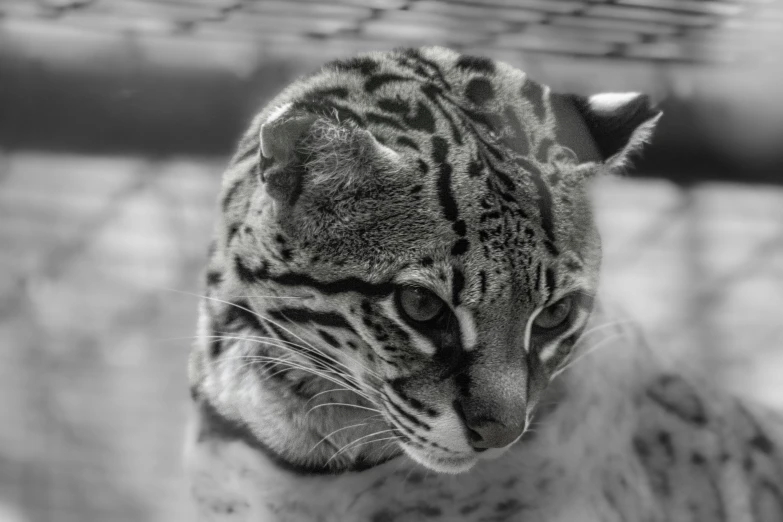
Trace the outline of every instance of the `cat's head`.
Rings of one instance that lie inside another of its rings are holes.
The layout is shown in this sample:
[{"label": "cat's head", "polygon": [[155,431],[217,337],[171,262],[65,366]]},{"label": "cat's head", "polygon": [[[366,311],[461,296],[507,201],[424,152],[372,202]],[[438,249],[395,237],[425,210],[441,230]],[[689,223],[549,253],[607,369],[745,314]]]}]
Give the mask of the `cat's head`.
[{"label": "cat's head", "polygon": [[[470,468],[486,449],[507,447],[522,435],[549,381],[566,363],[590,313],[598,281],[600,245],[588,198],[590,180],[604,171],[620,168],[649,136],[659,116],[645,96],[634,93],[581,97],[555,94],[508,65],[435,48],[374,54],[327,65],[320,73],[297,82],[279,96],[255,119],[224,179],[223,216],[218,235],[219,277],[214,277],[213,294],[225,300],[244,295],[240,305],[256,316],[260,333],[289,343],[283,359],[321,372],[326,387],[309,382],[312,393],[340,383],[357,390],[356,403],[379,410],[395,441],[414,459],[432,469],[451,473]],[[213,381],[201,388],[224,405],[234,400],[239,417],[253,416],[241,393],[228,394]],[[227,356],[224,349],[203,358],[196,380],[205,380],[212,363],[231,379],[230,365],[208,360]],[[270,376],[261,370],[248,379],[246,365],[235,365],[235,379],[251,387]],[[230,331],[230,321],[212,312],[212,332]]]}]

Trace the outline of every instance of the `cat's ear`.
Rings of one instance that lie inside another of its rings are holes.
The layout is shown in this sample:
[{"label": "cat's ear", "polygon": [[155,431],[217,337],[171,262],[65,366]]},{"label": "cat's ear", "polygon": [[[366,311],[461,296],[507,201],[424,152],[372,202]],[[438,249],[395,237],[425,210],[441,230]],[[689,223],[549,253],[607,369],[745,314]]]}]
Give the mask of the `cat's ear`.
[{"label": "cat's ear", "polygon": [[317,119],[315,115],[293,109],[292,105],[289,103],[272,112],[260,128],[259,135],[261,155],[261,177],[267,193],[277,201],[291,202],[295,200],[301,190],[302,173],[301,162],[296,159],[296,151],[298,145],[308,133]]},{"label": "cat's ear", "polygon": [[344,189],[364,178],[368,169],[387,168],[399,160],[397,153],[382,145],[367,131],[347,123],[342,123],[297,109],[291,104],[287,104],[272,113],[260,127],[260,145],[262,157],[262,177],[267,193],[277,201],[293,204],[306,186],[326,194]]},{"label": "cat's ear", "polygon": [[604,163],[611,168],[619,168],[627,164],[634,153],[640,151],[643,145],[649,141],[662,112],[652,105],[648,96],[640,93],[629,92],[627,93],[608,93],[596,94],[588,97],[573,95],[568,96],[584,122]]}]

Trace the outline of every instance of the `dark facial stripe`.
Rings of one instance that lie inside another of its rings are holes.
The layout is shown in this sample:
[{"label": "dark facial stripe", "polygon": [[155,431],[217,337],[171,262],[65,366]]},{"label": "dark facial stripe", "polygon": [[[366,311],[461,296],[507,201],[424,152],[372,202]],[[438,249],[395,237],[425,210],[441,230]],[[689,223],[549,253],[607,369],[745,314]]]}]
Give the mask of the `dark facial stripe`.
[{"label": "dark facial stripe", "polygon": [[306,275],[293,273],[285,273],[278,276],[271,276],[267,278],[277,284],[285,286],[303,286],[312,288],[326,295],[330,295],[353,292],[367,296],[378,297],[385,297],[389,295],[393,292],[394,288],[391,283],[381,283],[373,284],[355,277],[351,277],[333,281],[325,282],[318,281],[311,277]]},{"label": "dark facial stripe", "polygon": [[402,416],[412,424],[427,431],[431,431],[431,427],[427,424],[421,421],[415,417],[406,412],[392,401],[391,398],[387,397],[387,404],[393,409],[395,413]]},{"label": "dark facial stripe", "polygon": [[258,316],[252,310],[248,301],[238,301],[229,305],[222,313],[212,317],[211,334],[214,338],[210,340],[210,354],[212,358],[219,356],[223,350],[223,342],[219,337],[232,332],[236,332],[245,329],[251,329],[253,334],[260,336],[269,336],[269,332],[265,327]]},{"label": "dark facial stripe", "polygon": [[296,286],[312,288],[325,295],[330,295],[353,292],[372,297],[385,297],[393,293],[394,287],[391,283],[371,283],[355,277],[350,277],[338,280],[326,282],[319,281],[307,275],[289,272],[278,275],[271,275],[266,265],[263,264],[257,268],[252,269],[246,265],[239,255],[235,255],[234,263],[236,273],[242,281],[249,284],[267,281],[283,286]]},{"label": "dark facial stripe", "polygon": [[352,330],[351,324],[340,314],[336,312],[320,312],[302,308],[281,308],[283,309],[272,310],[267,313],[273,319],[279,321],[286,321],[296,323],[313,323],[322,326]]},{"label": "dark facial stripe", "polygon": [[220,324],[215,326],[223,330],[234,331],[247,327],[254,329],[263,335],[268,335],[268,332],[258,316],[252,310],[249,303],[243,300],[232,303],[225,310],[219,318]]},{"label": "dark facial stripe", "polygon": [[387,382],[392,389],[394,390],[395,394],[409,406],[417,411],[417,412],[424,413],[431,417],[436,417],[439,415],[437,411],[425,405],[417,399],[409,396],[403,389],[406,381],[407,380],[399,378]]},{"label": "dark facial stripe", "polygon": [[324,330],[318,329],[317,331],[320,337],[326,342],[330,345],[335,348],[341,348],[340,342],[333,336]]},{"label": "dark facial stripe", "polygon": [[[286,344],[288,348],[294,349],[301,353],[316,369],[334,373],[335,365],[335,361],[316,349],[303,345],[301,340],[289,334],[282,328],[270,322],[269,327],[278,339]],[[341,376],[335,374],[332,378],[342,381]]]}]

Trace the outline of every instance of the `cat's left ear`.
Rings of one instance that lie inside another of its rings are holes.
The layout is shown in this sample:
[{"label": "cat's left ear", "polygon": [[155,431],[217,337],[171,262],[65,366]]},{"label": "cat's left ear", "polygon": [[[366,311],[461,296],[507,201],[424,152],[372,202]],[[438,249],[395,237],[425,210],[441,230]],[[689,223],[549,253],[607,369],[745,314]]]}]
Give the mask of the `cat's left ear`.
[{"label": "cat's left ear", "polygon": [[628,93],[608,93],[596,94],[588,97],[569,94],[568,98],[581,116],[589,132],[604,163],[611,168],[620,168],[627,164],[632,155],[641,150],[642,146],[649,141],[662,112],[653,106],[648,96],[640,93],[632,92]]}]

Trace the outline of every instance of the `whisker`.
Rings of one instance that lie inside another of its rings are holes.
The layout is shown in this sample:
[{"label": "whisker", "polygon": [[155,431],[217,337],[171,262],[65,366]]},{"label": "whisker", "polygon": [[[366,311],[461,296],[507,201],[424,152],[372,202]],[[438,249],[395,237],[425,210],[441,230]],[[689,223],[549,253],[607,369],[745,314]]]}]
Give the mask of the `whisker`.
[{"label": "whisker", "polygon": [[[349,355],[350,354],[343,354],[356,363],[362,369],[373,376],[379,379],[379,380],[383,380],[381,376],[376,372],[369,368],[358,359]],[[310,332],[314,336],[318,335],[317,334],[314,328],[303,325],[299,325],[304,329]]]},{"label": "whisker", "polygon": [[[357,443],[367,438],[387,433],[397,431],[394,429],[388,429],[372,433],[358,438],[353,441],[348,443],[338,450],[329,458],[325,464],[327,464],[341,453],[353,447],[358,447]],[[391,438],[384,439],[367,441],[366,443],[378,442],[381,440],[388,440],[397,437],[389,437]]]},{"label": "whisker", "polygon": [[[317,359],[306,353],[291,349],[291,346],[295,347],[304,348],[300,345],[276,339],[276,341],[283,343],[283,345],[277,344],[273,345],[277,347],[303,357],[317,365],[323,365],[328,367],[338,373],[344,378],[353,382],[357,387],[361,387],[361,382],[350,373],[350,367],[323,352],[317,352],[323,359]],[[268,343],[265,339],[271,339],[267,337],[249,336],[246,340],[264,343]],[[348,372],[340,372],[337,367],[328,363],[333,363],[345,368]],[[255,341],[261,339],[264,341]]]},{"label": "whisker", "polygon": [[574,347],[586,336],[590,334],[604,329],[613,326],[625,324],[634,323],[634,321],[630,320],[618,320],[614,321],[610,321],[596,326],[589,329],[585,331],[579,336],[575,342]]},{"label": "whisker", "polygon": [[367,407],[359,405],[352,404],[346,403],[324,403],[315,406],[311,408],[304,414],[307,415],[316,409],[327,406],[340,406],[351,407],[371,411],[376,413],[381,414],[382,412],[376,408]]},{"label": "whisker", "polygon": [[333,388],[335,389],[331,389],[320,392],[315,394],[309,399],[305,405],[306,406],[313,400],[318,396],[334,392],[343,391],[353,391],[352,389],[348,388]]},{"label": "whisker", "polygon": [[562,368],[553,374],[551,378],[554,378],[561,373],[570,368],[579,361],[591,354],[601,347],[605,345],[610,341],[614,341],[618,338],[622,337],[622,333],[603,339],[592,346],[586,351],[575,358],[569,362]]},{"label": "whisker", "polygon": [[336,429],[318,441],[311,449],[308,453],[311,453],[319,445],[333,435],[339,432],[344,430],[364,426],[368,423],[361,423]]},{"label": "whisker", "polygon": [[[341,381],[336,378],[326,374],[325,372],[301,365],[288,360],[273,357],[257,355],[244,355],[223,359],[226,360],[233,358],[240,359],[250,359],[251,362],[240,367],[239,369],[252,365],[255,361],[265,361],[285,365],[322,378],[340,386],[347,386],[349,383]],[[350,389],[355,393],[366,399],[372,403],[374,402],[369,395],[362,391],[357,389]],[[341,377],[340,373],[334,372],[328,372],[333,373]]]},{"label": "whisker", "polygon": [[309,299],[315,296],[286,296],[264,295],[229,295],[226,297],[244,298],[248,299],[252,298],[263,299]]},{"label": "whisker", "polygon": [[[305,344],[308,349],[325,357],[344,367],[350,374],[351,370],[348,366],[341,362],[336,360],[328,354],[316,348],[301,337],[287,328],[252,310],[232,302],[206,295],[200,295],[194,293],[169,289],[174,292],[197,297],[220,303],[237,308],[251,314],[268,323],[277,326],[284,331]],[[341,382],[326,375],[322,372],[315,371],[311,369],[306,369],[302,367],[301,370],[308,371],[312,374],[326,379],[338,385],[343,386],[348,384],[345,382]],[[354,383],[358,389],[353,391],[366,399],[371,403],[375,403],[368,394],[359,391],[361,384],[354,379]],[[354,359],[358,364],[366,369],[369,373],[382,380],[380,376]],[[347,376],[334,372],[345,380]]]},{"label": "whisker", "polygon": [[389,449],[395,450],[395,443],[399,441],[398,440],[397,437],[393,437],[391,441],[386,443],[383,447],[378,450],[380,455],[378,457],[382,457],[384,452]]},{"label": "whisker", "polygon": [[333,373],[338,377],[331,377],[322,371],[307,367],[292,361],[268,356],[247,354],[223,358],[223,360],[240,359],[246,359],[251,361],[246,364],[241,365],[238,370],[248,367],[259,361],[266,361],[266,363],[260,366],[260,369],[265,371],[268,367],[280,365],[284,368],[267,376],[270,378],[289,369],[299,370],[319,377],[329,381],[342,387],[341,389],[355,393],[372,404],[376,403],[368,393],[358,388],[353,387],[350,382],[343,380],[344,376],[338,372],[330,371],[327,373]]},{"label": "whisker", "polygon": [[[298,356],[302,356],[307,360],[317,365],[322,365],[327,367],[334,373],[347,380],[351,380],[355,385],[360,386],[359,381],[352,376],[340,372],[333,366],[319,359],[313,358],[306,354],[291,349],[283,343],[286,342],[270,337],[248,336],[229,336],[224,335],[220,336],[203,336],[206,338],[215,338],[223,340],[234,340],[255,342],[261,344],[272,346],[285,350]],[[228,360],[239,357],[250,357],[247,355],[241,356],[233,356],[223,357],[223,360]]]},{"label": "whisker", "polygon": [[[205,299],[225,304],[247,312],[255,316],[264,321],[277,326],[287,333],[303,342],[312,351],[328,358],[332,360],[336,363],[346,368],[350,373],[351,369],[347,365],[335,359],[330,355],[318,349],[296,334],[284,326],[270,319],[259,314],[252,310],[232,302],[210,296],[197,294],[189,292],[162,287],[162,288],[173,292]],[[347,357],[353,360],[366,371],[378,379],[383,380],[381,376],[364,365],[354,357],[347,355]],[[357,385],[362,385],[357,382]]]},{"label": "whisker", "polygon": [[[377,439],[375,439],[367,441],[352,445],[353,446],[349,449],[354,449],[358,447],[363,445],[386,441],[392,441],[393,444],[393,442],[398,440],[396,436],[391,436],[393,437],[388,437]],[[336,453],[332,458],[336,457],[337,455]]]},{"label": "whisker", "polygon": [[[278,327],[287,333],[303,342],[310,349],[319,354],[329,357],[329,355],[311,345],[305,340],[284,326],[266,317],[265,317],[250,309],[228,301],[210,296],[203,295],[171,289],[171,291],[183,294],[206,299],[228,305],[251,314],[260,319]],[[350,371],[348,367],[338,361],[334,361],[343,365]]]}]

